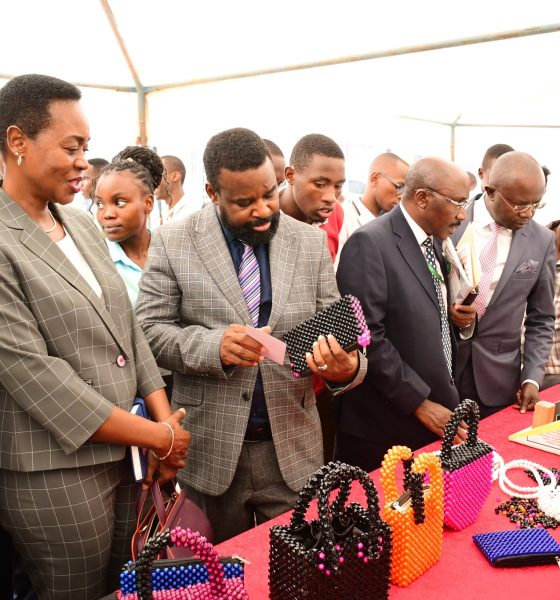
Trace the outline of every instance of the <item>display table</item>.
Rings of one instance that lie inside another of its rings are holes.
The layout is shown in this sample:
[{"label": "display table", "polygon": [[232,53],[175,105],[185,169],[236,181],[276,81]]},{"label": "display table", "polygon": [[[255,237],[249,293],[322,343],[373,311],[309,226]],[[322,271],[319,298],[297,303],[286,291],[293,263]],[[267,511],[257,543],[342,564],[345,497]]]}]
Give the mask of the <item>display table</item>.
[{"label": "display table", "polygon": [[[390,599],[406,598],[431,599],[458,598],[504,600],[533,600],[560,598],[560,569],[557,565],[547,566],[500,569],[491,567],[472,541],[472,535],[476,533],[496,531],[516,528],[505,516],[495,514],[494,509],[499,503],[508,499],[496,482],[478,520],[465,530],[457,532],[444,529],[442,559],[421,577],[406,588],[390,587]],[[251,600],[266,600],[268,596],[269,529],[272,524],[284,524],[289,522],[290,512],[216,546],[221,555],[239,555],[248,561],[245,574],[246,588]],[[531,425],[532,413],[522,414],[512,408],[508,408],[480,422],[479,437],[495,448],[503,457],[505,461],[521,458],[532,460],[544,466],[560,467],[560,456],[508,441],[507,436]],[[560,385],[541,393],[541,399],[554,401],[560,398]],[[511,479],[525,485],[532,485],[532,481],[521,472],[512,471]],[[350,500],[364,503],[364,496],[355,485]],[[379,483],[379,472],[375,471],[371,474],[382,499],[381,489]],[[560,543],[560,528],[548,531]],[[427,451],[441,448],[441,442],[426,447]]]}]

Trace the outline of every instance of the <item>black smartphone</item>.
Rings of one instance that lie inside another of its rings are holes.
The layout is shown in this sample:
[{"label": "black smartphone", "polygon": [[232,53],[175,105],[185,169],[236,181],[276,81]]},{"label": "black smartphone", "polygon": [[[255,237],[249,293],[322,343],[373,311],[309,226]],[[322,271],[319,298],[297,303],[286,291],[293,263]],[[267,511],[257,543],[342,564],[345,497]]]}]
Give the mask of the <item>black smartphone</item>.
[{"label": "black smartphone", "polygon": [[466,297],[461,304],[464,306],[468,306],[472,304],[478,294],[478,292],[477,288],[474,288]]}]

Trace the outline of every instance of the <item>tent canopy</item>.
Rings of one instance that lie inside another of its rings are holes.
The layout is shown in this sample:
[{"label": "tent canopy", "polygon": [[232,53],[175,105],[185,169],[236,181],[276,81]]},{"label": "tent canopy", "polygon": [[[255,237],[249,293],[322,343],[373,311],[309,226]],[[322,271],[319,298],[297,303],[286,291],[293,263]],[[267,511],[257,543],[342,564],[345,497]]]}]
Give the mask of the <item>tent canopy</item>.
[{"label": "tent canopy", "polygon": [[[0,79],[28,72],[46,73],[89,86],[84,89],[84,104],[91,123],[93,153],[109,156],[137,139],[143,106],[141,95],[146,92],[147,141],[161,151],[180,154],[199,172],[200,152],[209,136],[226,127],[244,125],[276,141],[288,153],[297,139],[309,131],[321,131],[337,139],[359,171],[376,152],[391,149],[411,159],[420,154],[450,155],[450,127],[397,118],[402,116],[442,123],[457,123],[455,143],[457,160],[475,171],[486,146],[502,140],[531,153],[560,173],[560,160],[556,151],[559,131],[560,79],[551,76],[560,50],[560,3],[540,0],[534,2],[473,0],[467,4],[434,0],[382,3],[374,1],[285,0],[281,2],[209,0],[202,2],[130,0],[21,0],[3,5],[2,62]],[[476,44],[454,43],[438,50],[408,52],[447,41],[493,39],[503,32],[541,33]],[[137,76],[133,77],[107,14],[111,14]],[[464,127],[469,124],[502,126],[539,125],[540,129]],[[320,62],[332,65],[291,71],[290,66]],[[265,70],[279,71],[272,74],[237,77]],[[357,60],[382,54],[388,56],[367,60]]]}]

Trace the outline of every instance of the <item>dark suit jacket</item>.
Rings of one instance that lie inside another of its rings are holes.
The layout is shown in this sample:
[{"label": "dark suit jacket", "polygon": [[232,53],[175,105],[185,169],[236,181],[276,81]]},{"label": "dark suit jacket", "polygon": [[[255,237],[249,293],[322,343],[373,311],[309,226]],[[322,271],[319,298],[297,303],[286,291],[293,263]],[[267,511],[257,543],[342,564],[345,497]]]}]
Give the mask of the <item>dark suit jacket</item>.
[{"label": "dark suit jacket", "polygon": [[[483,317],[476,327],[473,337],[467,341],[459,340],[456,374],[458,379],[471,357],[478,395],[482,403],[489,406],[498,406],[514,402],[516,392],[523,380],[532,379],[541,385],[544,374],[544,368],[550,353],[554,328],[555,315],[553,299],[556,257],[556,251],[553,233],[532,220],[521,229],[514,232],[508,256],[499,282]],[[467,217],[452,237],[454,244],[459,241],[468,223],[472,222],[474,211],[480,200],[468,209]],[[524,322],[525,326],[524,352],[521,358],[521,330]]]},{"label": "dark suit jacket", "polygon": [[340,294],[352,294],[360,299],[372,336],[372,343],[367,352],[368,368],[366,377],[361,386],[344,394],[336,403],[337,427],[339,431],[388,445],[399,443],[416,448],[435,439],[435,435],[425,428],[412,413],[427,398],[452,409],[459,403],[458,393],[449,375],[443,350],[438,302],[434,284],[424,256],[400,208],[396,207],[390,212],[358,229],[348,240],[342,251],[337,276]]}]

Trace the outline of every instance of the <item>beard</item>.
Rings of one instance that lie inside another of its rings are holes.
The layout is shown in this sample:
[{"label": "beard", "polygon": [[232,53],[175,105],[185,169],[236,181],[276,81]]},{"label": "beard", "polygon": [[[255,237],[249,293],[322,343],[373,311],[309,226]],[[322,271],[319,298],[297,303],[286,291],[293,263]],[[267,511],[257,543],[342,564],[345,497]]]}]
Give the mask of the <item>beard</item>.
[{"label": "beard", "polygon": [[[232,224],[224,212],[221,212],[221,218],[223,223],[233,236],[249,246],[256,246],[260,244],[268,244],[272,239],[276,233],[279,225],[280,213],[279,211],[267,218],[250,221],[242,225],[238,226]],[[265,225],[266,223],[270,223],[270,227],[264,232],[254,231],[253,227]]]}]

